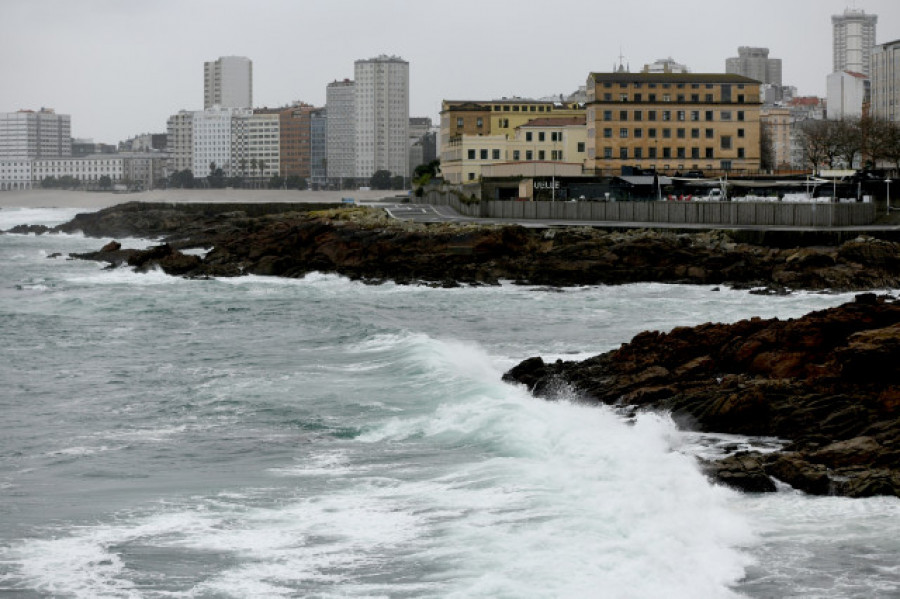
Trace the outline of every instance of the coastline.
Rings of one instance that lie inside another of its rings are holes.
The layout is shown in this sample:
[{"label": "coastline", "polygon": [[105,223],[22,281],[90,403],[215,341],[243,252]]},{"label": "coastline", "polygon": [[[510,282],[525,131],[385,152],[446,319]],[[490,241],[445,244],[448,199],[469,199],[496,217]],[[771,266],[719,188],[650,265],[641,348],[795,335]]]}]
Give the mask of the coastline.
[{"label": "coastline", "polygon": [[0,208],[81,208],[97,210],[135,201],[154,203],[242,203],[250,204],[272,202],[311,203],[341,203],[342,198],[352,198],[357,202],[376,202],[392,195],[407,193],[400,191],[366,190],[324,191],[205,189],[182,190],[178,189],[158,190],[128,193],[71,191],[65,190],[41,189],[39,190],[9,191],[0,192]]}]

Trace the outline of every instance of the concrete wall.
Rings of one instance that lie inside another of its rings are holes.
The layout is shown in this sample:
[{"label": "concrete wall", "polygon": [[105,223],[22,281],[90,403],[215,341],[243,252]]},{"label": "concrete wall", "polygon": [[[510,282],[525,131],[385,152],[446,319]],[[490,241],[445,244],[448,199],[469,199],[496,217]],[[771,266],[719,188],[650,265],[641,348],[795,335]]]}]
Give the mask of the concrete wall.
[{"label": "concrete wall", "polygon": [[504,201],[490,200],[473,203],[464,203],[456,196],[447,192],[430,191],[421,198],[413,198],[414,202],[450,206],[463,215],[473,217],[500,218],[521,220],[538,219],[583,221],[748,226],[841,227],[866,225],[875,222],[876,208],[874,203],[827,204],[724,202],[595,202]]}]

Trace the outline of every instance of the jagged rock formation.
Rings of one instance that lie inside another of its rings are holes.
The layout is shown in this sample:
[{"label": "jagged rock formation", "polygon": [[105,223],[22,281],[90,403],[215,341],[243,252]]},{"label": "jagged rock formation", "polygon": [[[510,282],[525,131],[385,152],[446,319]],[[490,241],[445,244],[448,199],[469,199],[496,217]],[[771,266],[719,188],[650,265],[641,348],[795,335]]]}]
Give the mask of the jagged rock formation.
[{"label": "jagged rock formation", "polygon": [[900,495],[900,344],[900,302],[863,293],[852,303],[789,320],[755,318],[731,324],[712,324],[677,328],[668,333],[644,332],[616,350],[579,362],[544,363],[540,358],[528,358],[503,377],[526,385],[537,396],[550,396],[564,383],[584,398],[629,409],[669,410],[677,422],[697,430],[758,436],[775,436],[789,441],[781,450],[770,453],[744,452],[707,465],[712,475],[722,482],[749,491],[775,491],[773,477],[811,494],[834,494],[858,497],[876,495]]}]

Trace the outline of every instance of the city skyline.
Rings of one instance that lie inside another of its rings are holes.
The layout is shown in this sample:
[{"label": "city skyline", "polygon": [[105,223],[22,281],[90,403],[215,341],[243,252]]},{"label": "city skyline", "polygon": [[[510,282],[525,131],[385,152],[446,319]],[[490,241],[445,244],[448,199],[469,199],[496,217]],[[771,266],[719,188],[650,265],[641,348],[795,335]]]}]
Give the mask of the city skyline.
[{"label": "city skyline", "polygon": [[725,72],[725,59],[735,55],[739,46],[765,47],[783,62],[783,84],[796,86],[800,95],[824,96],[832,62],[831,17],[852,6],[878,16],[878,44],[900,38],[900,5],[891,0],[794,0],[789,3],[761,0],[752,6],[735,1],[689,0],[678,3],[651,0],[637,8],[579,1],[562,8],[524,5],[503,0],[487,4],[464,0],[454,4],[452,15],[409,0],[313,2],[299,3],[271,0],[254,3],[194,1],[183,5],[170,0],[142,4],[112,0],[90,0],[74,3],[57,0],[6,0],[0,8],[0,48],[7,57],[0,66],[0,112],[47,107],[72,116],[72,135],[112,144],[141,133],[164,131],[170,114],[203,108],[203,63],[230,54],[253,60],[253,94],[256,107],[273,107],[301,101],[324,107],[327,84],[353,76],[354,61],[384,54],[400,56],[409,63],[410,115],[437,118],[443,99],[489,99],[515,96],[536,98],[575,91],[591,73],[611,70],[621,54],[633,72],[658,59],[670,56],[695,72]]}]

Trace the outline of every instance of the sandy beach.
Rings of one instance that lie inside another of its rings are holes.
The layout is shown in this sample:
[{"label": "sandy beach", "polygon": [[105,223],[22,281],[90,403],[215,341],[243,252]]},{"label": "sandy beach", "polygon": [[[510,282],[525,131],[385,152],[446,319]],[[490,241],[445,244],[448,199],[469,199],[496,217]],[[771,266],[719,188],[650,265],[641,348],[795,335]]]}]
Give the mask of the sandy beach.
[{"label": "sandy beach", "polygon": [[90,192],[41,189],[37,190],[0,192],[0,208],[22,207],[31,208],[73,208],[100,209],[118,204],[135,201],[146,202],[179,203],[252,203],[282,202],[323,203],[340,203],[343,198],[352,198],[357,202],[377,202],[383,200],[393,201],[398,196],[406,195],[405,191],[354,190],[340,191],[251,190],[235,190],[231,189],[219,190],[156,190],[132,193]]}]

